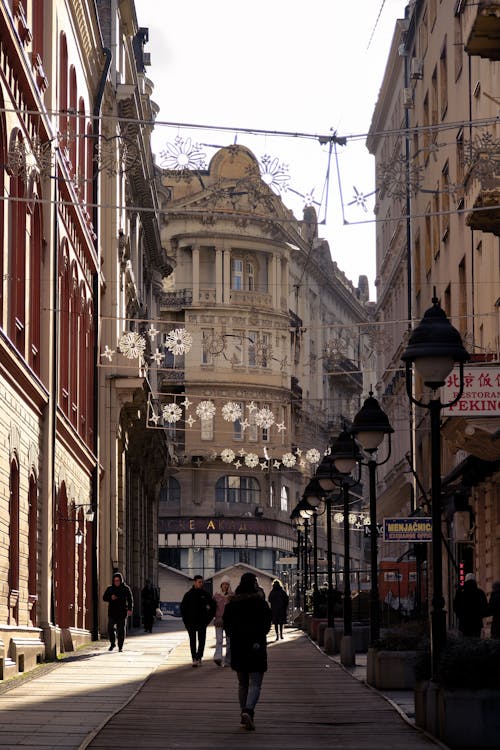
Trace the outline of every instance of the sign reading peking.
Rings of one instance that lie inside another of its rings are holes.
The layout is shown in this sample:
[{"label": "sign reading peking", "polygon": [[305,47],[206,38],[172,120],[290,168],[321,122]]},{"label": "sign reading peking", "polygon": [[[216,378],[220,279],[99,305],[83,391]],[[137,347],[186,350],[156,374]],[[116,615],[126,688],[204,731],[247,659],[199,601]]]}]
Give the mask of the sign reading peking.
[{"label": "sign reading peking", "polygon": [[[500,367],[496,365],[477,366],[469,366],[464,369],[464,389],[463,394],[459,401],[451,407],[443,407],[442,414],[446,416],[500,416]],[[460,386],[459,368],[455,367],[447,379],[442,391],[441,402],[446,403],[451,401],[457,396]]]},{"label": "sign reading peking", "polygon": [[430,542],[432,539],[432,519],[429,517],[422,517],[418,518],[385,518],[383,526],[384,541],[389,541],[399,542],[403,541],[410,542]]}]

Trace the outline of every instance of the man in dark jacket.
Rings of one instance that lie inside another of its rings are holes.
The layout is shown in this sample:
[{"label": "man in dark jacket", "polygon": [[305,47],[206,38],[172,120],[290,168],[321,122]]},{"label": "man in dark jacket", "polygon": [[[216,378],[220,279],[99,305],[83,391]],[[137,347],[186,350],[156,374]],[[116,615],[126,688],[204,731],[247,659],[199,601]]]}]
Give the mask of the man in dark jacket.
[{"label": "man in dark jacket", "polygon": [[241,712],[241,726],[248,730],[254,730],[254,711],[259,698],[264,674],[267,670],[267,645],[266,638],[271,626],[271,609],[259,593],[257,579],[253,573],[244,573],[233,597],[227,604],[223,614],[223,623],[231,643],[231,668],[237,672],[238,682],[238,694]]},{"label": "man in dark jacket", "polygon": [[195,667],[201,666],[206,640],[206,630],[208,625],[215,615],[216,607],[216,603],[210,593],[203,588],[203,578],[200,574],[193,577],[193,584],[191,589],[185,594],[181,603],[181,616],[189,635],[192,660],[192,666]]},{"label": "man in dark jacket", "polygon": [[159,593],[157,588],[152,583],[151,579],[148,578],[141,593],[142,613],[143,614],[144,630],[147,633],[152,633],[153,624],[156,615],[156,611],[159,606]]},{"label": "man in dark jacket", "polygon": [[478,587],[474,574],[468,573],[465,577],[464,586],[457,591],[454,599],[453,606],[454,611],[458,619],[458,626],[460,631],[464,636],[480,638],[483,625],[483,618],[488,614],[487,599],[483,590]]},{"label": "man in dark jacket", "polygon": [[133,606],[133,600],[132,593],[128,585],[124,583],[122,574],[116,570],[113,575],[113,583],[105,591],[102,599],[108,603],[108,634],[110,642],[109,652],[115,648],[117,637],[119,653],[123,650],[123,646],[125,635],[125,628],[126,618],[132,614]]}]

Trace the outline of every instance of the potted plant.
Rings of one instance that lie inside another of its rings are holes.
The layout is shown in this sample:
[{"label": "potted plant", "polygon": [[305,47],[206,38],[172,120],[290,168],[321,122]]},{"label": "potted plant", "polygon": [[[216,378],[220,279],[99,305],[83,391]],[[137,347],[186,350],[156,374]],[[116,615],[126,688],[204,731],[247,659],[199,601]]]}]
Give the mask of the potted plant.
[{"label": "potted plant", "polygon": [[427,653],[417,666],[417,684],[415,700],[417,725],[437,736],[447,744],[468,747],[498,747],[500,734],[500,640],[468,638],[449,638],[441,658],[435,683],[422,679],[430,676],[430,659]]},{"label": "potted plant", "polygon": [[398,689],[412,689],[415,685],[415,666],[419,652],[424,648],[428,638],[427,623],[413,622],[386,631],[381,638],[371,645],[368,650],[367,671],[367,683],[379,689],[385,690]]}]

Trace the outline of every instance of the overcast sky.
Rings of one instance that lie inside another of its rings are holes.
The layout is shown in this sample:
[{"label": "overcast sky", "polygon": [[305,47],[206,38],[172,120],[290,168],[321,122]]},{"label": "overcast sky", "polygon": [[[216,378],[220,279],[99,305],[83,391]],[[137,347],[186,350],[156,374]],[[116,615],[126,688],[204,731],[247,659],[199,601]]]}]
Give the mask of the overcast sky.
[{"label": "overcast sky", "polygon": [[[327,135],[333,130],[340,136],[363,134],[368,130],[381,83],[396,19],[404,16],[405,0],[307,0],[255,0],[251,3],[217,0],[211,3],[200,0],[135,0],[139,25],[148,27],[151,65],[147,72],[154,84],[153,100],[160,106],[159,121]],[[268,155],[279,173],[283,173],[288,189],[281,197],[300,219],[305,196],[313,195],[320,220],[319,234],[329,240],[333,259],[356,285],[360,274],[369,275],[371,295],[374,299],[375,250],[372,198],[367,200],[367,212],[353,201],[356,194],[368,195],[374,188],[374,167],[363,140],[349,140],[346,147],[338,146],[338,163],[332,158],[327,206],[325,202],[328,148],[314,139],[260,136],[157,125],[153,141],[159,165],[162,161],[161,152],[178,137],[182,149],[189,137],[210,160],[217,147],[236,142],[248,146],[259,160]]]}]

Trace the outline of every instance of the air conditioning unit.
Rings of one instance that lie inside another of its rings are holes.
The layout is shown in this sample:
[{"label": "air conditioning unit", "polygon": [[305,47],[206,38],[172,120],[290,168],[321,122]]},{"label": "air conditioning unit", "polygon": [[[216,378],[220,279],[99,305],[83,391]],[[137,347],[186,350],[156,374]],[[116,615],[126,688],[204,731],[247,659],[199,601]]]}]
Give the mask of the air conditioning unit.
[{"label": "air conditioning unit", "polygon": [[404,88],[403,91],[403,107],[409,109],[409,108],[413,108],[414,104],[413,95],[413,90],[410,88]]},{"label": "air conditioning unit", "polygon": [[421,79],[423,78],[423,62],[422,58],[414,57],[411,59],[410,70],[410,78],[414,80]]}]

